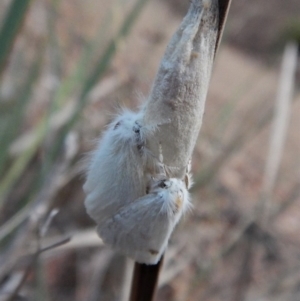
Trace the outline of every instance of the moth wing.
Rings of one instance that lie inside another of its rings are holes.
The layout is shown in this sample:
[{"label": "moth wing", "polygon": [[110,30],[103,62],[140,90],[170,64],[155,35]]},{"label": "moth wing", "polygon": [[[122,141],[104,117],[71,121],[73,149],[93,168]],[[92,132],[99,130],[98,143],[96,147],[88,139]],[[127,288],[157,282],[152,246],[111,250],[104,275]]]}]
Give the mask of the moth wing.
[{"label": "moth wing", "polygon": [[142,175],[141,164],[138,157],[133,153],[130,145],[124,145],[118,139],[114,139],[109,130],[104,136],[93,155],[88,172],[86,182],[84,185],[84,190],[86,194],[85,204],[88,214],[98,223],[110,216],[119,208],[144,194],[146,189]]},{"label": "moth wing", "polygon": [[98,234],[102,238],[104,242],[120,252],[125,254],[140,263],[155,264],[159,261],[166,247],[172,231],[178,220],[177,216],[170,216],[163,208],[164,199],[158,194],[149,194],[124,207],[119,210],[111,217],[106,220],[97,227]]}]

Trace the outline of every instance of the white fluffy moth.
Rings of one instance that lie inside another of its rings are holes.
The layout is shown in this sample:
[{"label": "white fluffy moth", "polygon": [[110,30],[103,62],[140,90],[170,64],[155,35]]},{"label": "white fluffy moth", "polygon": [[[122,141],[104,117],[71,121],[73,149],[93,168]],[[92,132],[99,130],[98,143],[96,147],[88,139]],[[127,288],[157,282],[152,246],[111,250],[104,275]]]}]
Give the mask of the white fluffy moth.
[{"label": "white fluffy moth", "polygon": [[155,180],[148,194],[123,207],[112,216],[97,227],[99,234],[103,241],[117,250],[127,255],[139,263],[156,264],[159,260],[164,252],[171,234],[183,213],[189,207],[189,199],[187,190],[184,183],[178,179],[173,178],[167,179]]},{"label": "white fluffy moth", "polygon": [[116,250],[125,254],[140,263],[156,264],[159,260],[166,247],[172,231],[189,204],[189,197],[185,181],[180,179],[168,178],[161,158],[156,158],[147,148],[147,140],[153,137],[159,126],[144,126],[143,111],[136,113],[128,110],[124,111],[112,121],[105,132],[92,156],[87,174],[87,178],[84,188],[86,195],[85,205],[88,213],[97,223],[97,232],[104,242]]}]

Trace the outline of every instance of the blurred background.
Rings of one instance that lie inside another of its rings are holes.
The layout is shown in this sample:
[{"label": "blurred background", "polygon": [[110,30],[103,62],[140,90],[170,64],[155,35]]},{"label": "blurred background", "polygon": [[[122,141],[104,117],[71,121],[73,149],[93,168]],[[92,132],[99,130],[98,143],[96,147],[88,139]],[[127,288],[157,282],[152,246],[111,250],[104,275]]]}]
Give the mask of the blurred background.
[{"label": "blurred background", "polygon": [[[133,109],[147,97],[166,45],[185,14],[190,0],[72,0],[1,0],[0,5],[0,271],[0,300],[77,300],[127,300],[133,263],[102,245],[94,230],[95,225],[87,215],[83,205],[84,157],[93,147],[97,138],[111,119],[119,102]],[[192,191],[194,210],[184,218],[172,236],[161,275],[157,300],[192,301],[203,300],[300,300],[300,128],[299,59],[297,65],[297,46],[300,41],[300,2],[296,0],[249,1],[233,0],[221,46],[214,67],[203,124],[193,158],[194,187]]]}]

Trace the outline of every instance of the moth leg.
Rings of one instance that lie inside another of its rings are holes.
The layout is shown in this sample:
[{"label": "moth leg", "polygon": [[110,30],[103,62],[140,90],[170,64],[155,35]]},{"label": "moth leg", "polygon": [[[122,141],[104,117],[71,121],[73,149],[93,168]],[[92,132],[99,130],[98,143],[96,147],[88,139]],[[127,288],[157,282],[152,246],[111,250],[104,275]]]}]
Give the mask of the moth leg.
[{"label": "moth leg", "polygon": [[143,138],[142,139],[141,131],[142,125],[137,121],[135,121],[135,123],[132,129],[134,131],[135,135],[135,141],[137,148],[140,153],[142,153],[145,146],[145,142]]},{"label": "moth leg", "polygon": [[184,182],[187,190],[188,190],[192,187],[193,183],[193,181],[191,171],[191,160],[190,158],[186,167],[186,172],[184,176]]}]

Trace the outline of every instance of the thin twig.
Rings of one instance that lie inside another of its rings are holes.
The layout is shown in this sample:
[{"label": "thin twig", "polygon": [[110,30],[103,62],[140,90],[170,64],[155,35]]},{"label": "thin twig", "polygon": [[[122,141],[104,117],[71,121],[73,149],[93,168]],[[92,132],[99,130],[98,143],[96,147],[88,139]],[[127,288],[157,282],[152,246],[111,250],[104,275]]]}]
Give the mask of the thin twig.
[{"label": "thin twig", "polygon": [[[271,198],[278,172],[284,143],[287,130],[287,126],[289,118],[289,115],[293,92],[293,87],[295,76],[298,49],[297,44],[291,43],[286,46],[283,58],[281,76],[278,94],[276,110],[277,112],[274,118],[274,128],[271,139],[269,155],[267,159],[263,186],[260,199],[251,217],[247,219],[242,229],[237,237],[230,245],[231,247],[236,244],[250,226],[257,221],[262,221],[261,218],[265,216],[267,208],[266,207],[269,200]],[[227,250],[230,249],[228,245]],[[280,150],[276,150],[277,147]]]},{"label": "thin twig", "polygon": [[23,286],[25,283],[33,265],[36,261],[39,255],[39,252],[36,252],[32,257],[31,255],[29,262],[28,262],[26,267],[20,280],[19,281],[18,285],[15,287],[14,291],[10,293],[5,301],[14,301],[20,290]]},{"label": "thin twig", "polygon": [[278,174],[283,151],[286,138],[291,111],[291,107],[294,88],[294,84],[297,64],[298,48],[298,44],[294,42],[291,42],[286,45],[283,56],[280,79],[275,108],[275,112],[272,132],[271,134],[269,150],[265,170],[261,201],[259,205],[259,211],[265,223],[267,223],[270,213],[270,203]]}]

